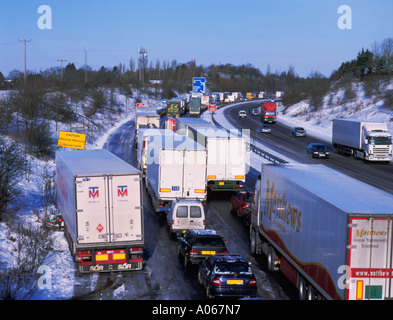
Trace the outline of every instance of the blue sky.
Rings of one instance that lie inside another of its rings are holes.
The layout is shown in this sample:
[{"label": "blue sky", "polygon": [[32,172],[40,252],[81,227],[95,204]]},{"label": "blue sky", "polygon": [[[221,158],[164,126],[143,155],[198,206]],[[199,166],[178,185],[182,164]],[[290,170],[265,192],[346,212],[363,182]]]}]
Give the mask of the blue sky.
[{"label": "blue sky", "polygon": [[[23,70],[23,44],[17,39],[32,39],[27,45],[27,68],[36,72],[61,65],[56,59],[64,59],[75,64],[78,69],[84,64],[84,46],[88,51],[88,63],[94,70],[103,66],[111,68],[120,63],[128,65],[130,58],[138,60],[138,47],[147,48],[149,61],[175,60],[182,64],[195,58],[197,64],[205,65],[230,63],[236,65],[250,63],[265,73],[268,64],[272,72],[288,70],[289,65],[293,65],[297,74],[305,77],[312,71],[318,71],[328,76],[345,61],[353,59],[362,48],[369,48],[372,43],[393,36],[393,0],[243,0],[166,0],[116,0],[112,1],[90,0],[0,0],[0,70],[6,77],[12,69]],[[48,5],[52,12],[52,29],[41,30],[36,22],[44,15],[37,12],[40,5]],[[348,5],[352,12],[352,29],[340,29],[337,24],[341,14],[336,11],[343,5]]]}]

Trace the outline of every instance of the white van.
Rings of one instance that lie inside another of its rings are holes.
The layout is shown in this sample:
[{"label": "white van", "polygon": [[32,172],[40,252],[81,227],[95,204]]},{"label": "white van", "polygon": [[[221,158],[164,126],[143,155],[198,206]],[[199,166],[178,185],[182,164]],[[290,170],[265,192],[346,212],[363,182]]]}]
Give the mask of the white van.
[{"label": "white van", "polygon": [[167,226],[170,236],[174,233],[181,233],[186,230],[191,229],[205,229],[205,214],[204,209],[202,204],[199,200],[183,199],[177,199],[172,202],[170,210],[167,215]]}]

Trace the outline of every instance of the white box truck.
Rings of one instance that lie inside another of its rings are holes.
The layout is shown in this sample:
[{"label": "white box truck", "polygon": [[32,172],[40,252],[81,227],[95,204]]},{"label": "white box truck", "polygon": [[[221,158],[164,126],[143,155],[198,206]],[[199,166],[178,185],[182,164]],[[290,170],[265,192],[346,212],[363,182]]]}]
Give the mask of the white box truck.
[{"label": "white box truck", "polygon": [[140,270],[143,262],[144,234],[141,185],[141,175],[140,171],[106,150],[79,150],[75,151],[57,151],[56,156],[57,203],[65,224],[64,231],[73,257],[81,273],[94,272]]},{"label": "white box truck", "polygon": [[292,164],[262,165],[260,180],[257,181],[254,201],[249,209],[251,217],[250,235],[251,251],[257,254],[262,253],[266,255],[268,268],[272,271],[280,270],[298,289],[300,299],[335,299],[342,300],[389,299],[393,298],[392,273],[392,245],[393,195],[383,191],[322,165]]},{"label": "white box truck", "polygon": [[158,139],[161,139],[161,136],[168,135],[174,135],[175,133],[174,131],[167,129],[163,129],[149,128],[147,129],[140,129],[139,132],[137,146],[136,156],[137,160],[138,168],[142,173],[142,177],[145,178],[146,174],[146,170],[147,164],[146,166],[147,158],[147,146],[149,141],[149,137],[152,136],[158,136]]},{"label": "white box truck", "polygon": [[221,128],[217,127],[213,124],[202,119],[179,118],[176,123],[177,133],[186,135],[205,147],[207,151],[207,181],[208,189],[212,191],[235,191],[244,186],[247,168],[246,164],[247,160],[246,141],[245,137],[234,132]]},{"label": "white box truck", "polygon": [[146,184],[155,212],[167,212],[170,208],[171,202],[175,199],[197,199],[204,203],[206,202],[206,163],[207,157],[205,148],[191,139],[185,136],[175,134],[175,135],[161,136],[161,139],[157,139],[157,136],[150,136],[147,149]]},{"label": "white box truck", "polygon": [[135,120],[135,131],[134,142],[135,148],[137,144],[139,129],[148,128],[160,128],[160,121],[161,117],[158,113],[156,109],[151,107],[141,107],[136,111]]},{"label": "white box truck", "polygon": [[343,154],[351,154],[356,158],[360,158],[369,161],[376,161],[388,163],[392,160],[392,137],[388,130],[386,123],[356,120],[346,119],[333,119],[332,136],[332,141],[333,147],[337,149],[338,153]]}]

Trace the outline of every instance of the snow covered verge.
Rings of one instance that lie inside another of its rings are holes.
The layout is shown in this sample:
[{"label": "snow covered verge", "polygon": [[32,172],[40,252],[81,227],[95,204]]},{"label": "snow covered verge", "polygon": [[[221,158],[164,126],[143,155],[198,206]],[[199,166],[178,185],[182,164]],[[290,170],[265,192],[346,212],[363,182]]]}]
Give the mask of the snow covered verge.
[{"label": "snow covered verge", "polygon": [[[377,97],[365,97],[364,92],[361,86],[357,86],[356,98],[347,101],[343,99],[344,91],[338,91],[325,96],[323,107],[316,111],[312,111],[308,101],[303,101],[286,109],[284,114],[284,106],[279,106],[279,121],[289,126],[301,125],[306,129],[309,135],[331,143],[331,122],[333,118],[353,118],[371,121],[382,121],[388,123],[389,130],[393,135],[393,111],[385,107],[382,100]],[[47,207],[44,202],[44,191],[45,179],[54,181],[55,161],[43,161],[29,156],[31,172],[20,181],[18,187],[21,192],[17,202],[10,206],[8,216],[0,224],[0,274],[4,271],[17,266],[17,262],[24,258],[18,248],[19,238],[16,228],[11,227],[11,216],[14,223],[19,220],[25,224],[40,225],[42,216],[46,213],[53,214],[55,210],[54,206]],[[74,265],[66,242],[63,233],[55,230],[50,250],[43,260],[42,267],[36,277],[36,283],[28,288],[19,288],[11,298],[18,299],[53,300],[58,299],[62,300],[72,298],[75,286],[84,286],[79,277],[76,276]],[[102,148],[109,136],[118,128],[135,117],[135,108],[136,98],[130,98],[117,91],[115,96],[120,111],[112,114],[97,114],[92,120],[100,126],[100,131],[95,132],[96,137],[86,145],[86,149],[98,149]],[[154,99],[134,93],[133,97],[137,97],[144,103],[157,107],[161,106],[161,99]],[[223,115],[223,109],[219,109],[214,117],[224,128],[231,129],[230,125]],[[59,131],[70,131],[69,126],[58,124],[57,131],[54,122],[51,126],[55,141]],[[250,165],[255,168],[259,166],[261,159],[251,154]],[[206,111],[204,117],[208,120],[211,114]],[[121,300],[122,292],[113,295]],[[90,279],[93,286],[95,278],[93,274]],[[0,299],[5,298],[0,291]],[[76,126],[82,127],[83,123]],[[392,88],[393,84],[386,88]]]},{"label": "snow covered verge", "polygon": [[[75,271],[67,243],[62,232],[56,230],[56,223],[52,223],[52,240],[43,251],[49,253],[44,257],[37,257],[43,261],[37,274],[30,274],[34,267],[35,262],[28,259],[31,252],[28,248],[23,247],[27,236],[20,233],[22,227],[31,233],[42,232],[42,224],[44,219],[55,222],[56,215],[56,207],[47,203],[45,196],[45,186],[48,182],[54,186],[55,172],[55,160],[46,161],[27,155],[29,171],[22,177],[17,186],[19,193],[17,200],[10,204],[0,223],[0,274],[3,280],[0,286],[0,299],[33,299],[40,300],[67,299],[73,297],[75,282]],[[161,101],[135,91],[131,98],[118,90],[115,91],[116,111],[112,113],[97,113],[89,120],[94,123],[94,130],[87,129],[86,123],[83,116],[77,118],[83,120],[79,123],[73,123],[72,128],[68,125],[51,121],[50,125],[53,141],[57,141],[58,136],[60,131],[69,131],[81,133],[86,133],[91,135],[86,141],[85,149],[101,149],[110,134],[123,124],[135,118],[135,104],[139,101],[154,107],[161,107]],[[22,274],[21,265],[22,261],[29,261],[28,266],[24,267],[25,279],[19,279],[19,275]],[[10,94],[6,91],[0,91],[0,98]],[[13,141],[8,137],[0,135],[4,139],[10,142]],[[78,107],[73,104],[75,111]]]},{"label": "snow covered verge", "polygon": [[[305,128],[308,135],[321,139],[327,143],[331,143],[332,139],[332,120],[335,118],[340,118],[357,119],[367,121],[375,121],[387,123],[389,131],[393,136],[393,110],[384,105],[383,98],[376,96],[366,97],[363,85],[360,83],[355,83],[351,86],[357,95],[352,99],[345,99],[345,90],[341,89],[336,92],[331,92],[326,95],[323,100],[323,106],[315,111],[310,105],[309,100],[302,101],[286,109],[282,106],[278,106],[278,121],[289,126],[301,126]],[[381,92],[393,89],[393,81],[385,85]]]}]

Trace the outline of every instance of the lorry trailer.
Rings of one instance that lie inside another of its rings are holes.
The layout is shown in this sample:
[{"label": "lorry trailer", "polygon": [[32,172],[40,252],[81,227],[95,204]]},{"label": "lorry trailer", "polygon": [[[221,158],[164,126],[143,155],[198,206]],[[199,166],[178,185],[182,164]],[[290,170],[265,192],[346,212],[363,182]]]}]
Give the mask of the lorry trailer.
[{"label": "lorry trailer", "polygon": [[352,300],[389,299],[393,298],[392,273],[392,245],[393,195],[390,194],[322,165],[291,164],[262,165],[260,179],[257,183],[253,202],[249,210],[251,215],[250,235],[251,251],[256,254],[265,253],[269,270],[282,272],[298,289],[300,299],[323,299]]},{"label": "lorry trailer", "polygon": [[165,212],[169,211],[171,203],[174,199],[197,199],[204,203],[206,202],[206,149],[202,146],[186,136],[175,134],[174,135],[158,136],[150,136],[147,146],[146,186],[152,202],[155,212]]},{"label": "lorry trailer", "polygon": [[56,151],[57,203],[64,221],[64,231],[74,260],[81,273],[138,270],[142,269],[144,241],[144,231],[142,205],[141,180],[141,175],[140,171],[106,150],[80,150],[76,151]]},{"label": "lorry trailer", "polygon": [[356,158],[360,158],[369,161],[390,163],[392,159],[392,137],[388,130],[386,123],[356,120],[346,119],[333,119],[332,138],[333,147],[337,149],[338,153],[343,154],[351,154]]},{"label": "lorry trailer", "polygon": [[134,140],[135,148],[137,143],[138,139],[139,130],[145,128],[160,128],[160,122],[161,116],[160,116],[155,108],[150,108],[141,107],[136,111],[135,122],[135,131]]},{"label": "lorry trailer", "polygon": [[148,128],[146,129],[141,129],[138,138],[136,155],[138,168],[142,173],[142,177],[145,178],[146,174],[147,152],[147,146],[149,141],[149,137],[152,136],[158,136],[158,139],[161,139],[162,136],[169,135],[173,135],[176,133],[172,130],[166,129]]},{"label": "lorry trailer", "polygon": [[202,119],[179,118],[176,123],[176,132],[188,136],[206,148],[207,152],[207,182],[208,190],[213,191],[236,191],[244,186],[247,168],[246,163],[247,152],[246,151],[246,138],[231,131],[218,127],[213,124]]}]

